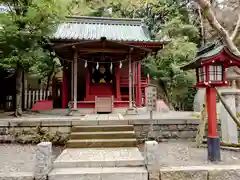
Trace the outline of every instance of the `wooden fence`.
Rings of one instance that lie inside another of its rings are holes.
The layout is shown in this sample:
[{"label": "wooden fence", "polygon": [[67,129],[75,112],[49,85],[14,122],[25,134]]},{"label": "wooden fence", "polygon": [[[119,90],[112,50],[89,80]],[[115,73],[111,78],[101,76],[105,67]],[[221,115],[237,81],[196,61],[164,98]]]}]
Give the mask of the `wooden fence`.
[{"label": "wooden fence", "polygon": [[44,100],[49,99],[47,98],[51,95],[49,89],[46,93],[46,91],[42,89],[38,90],[25,90],[24,95],[24,108],[27,109],[31,109],[33,105],[36,101],[40,100]]}]

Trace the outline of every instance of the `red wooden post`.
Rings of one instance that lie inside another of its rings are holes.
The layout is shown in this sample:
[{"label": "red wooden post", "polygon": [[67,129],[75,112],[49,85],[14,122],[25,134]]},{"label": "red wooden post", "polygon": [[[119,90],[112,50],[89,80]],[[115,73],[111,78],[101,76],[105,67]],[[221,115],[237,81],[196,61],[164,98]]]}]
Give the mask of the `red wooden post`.
[{"label": "red wooden post", "polygon": [[68,102],[68,94],[67,89],[68,91],[67,82],[67,73],[65,67],[63,70],[63,75],[62,90],[62,108],[67,108],[68,104],[67,100]]},{"label": "red wooden post", "polygon": [[120,76],[119,69],[116,65],[115,71],[116,69],[116,96],[117,100],[121,100],[120,85]]},{"label": "red wooden post", "polygon": [[137,73],[136,62],[133,62],[132,65],[133,81],[132,79],[133,83],[132,81],[133,85],[133,90],[132,88],[133,96],[133,101],[135,102],[135,106],[136,104],[138,99],[137,98]]},{"label": "red wooden post", "polygon": [[208,119],[208,159],[212,161],[219,161],[220,159],[220,142],[218,134],[218,127],[216,111],[216,91],[215,87],[207,87],[206,90],[207,105]]},{"label": "red wooden post", "polygon": [[88,99],[90,87],[90,76],[89,69],[87,69],[86,76],[86,99]]},{"label": "red wooden post", "polygon": [[136,93],[137,97],[137,105],[139,108],[142,104],[142,98],[141,83],[141,65],[139,61],[137,64],[137,89]]}]

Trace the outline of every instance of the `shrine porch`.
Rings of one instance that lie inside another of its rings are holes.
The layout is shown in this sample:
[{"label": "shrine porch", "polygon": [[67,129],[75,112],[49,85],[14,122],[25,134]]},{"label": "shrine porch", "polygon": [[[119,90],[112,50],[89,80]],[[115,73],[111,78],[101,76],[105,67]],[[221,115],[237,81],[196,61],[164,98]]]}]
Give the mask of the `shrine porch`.
[{"label": "shrine porch", "polygon": [[[77,104],[77,108],[95,108],[95,101],[78,101]],[[127,108],[129,104],[129,101],[122,101],[114,100],[113,104],[113,108]]]}]

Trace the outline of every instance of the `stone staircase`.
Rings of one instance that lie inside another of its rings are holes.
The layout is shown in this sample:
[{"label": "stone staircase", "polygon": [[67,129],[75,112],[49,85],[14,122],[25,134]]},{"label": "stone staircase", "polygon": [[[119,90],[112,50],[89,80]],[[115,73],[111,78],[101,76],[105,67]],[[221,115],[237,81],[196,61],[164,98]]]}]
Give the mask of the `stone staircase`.
[{"label": "stone staircase", "polygon": [[136,139],[134,130],[132,125],[107,125],[103,126],[76,126],[72,128],[72,131],[70,135],[70,139],[67,143],[67,147],[70,148],[100,148],[121,147],[136,147],[137,142]]},{"label": "stone staircase", "polygon": [[137,143],[134,131],[132,125],[106,125],[102,126],[74,126],[70,135],[70,139],[67,143],[66,148],[58,158],[54,162],[53,169],[49,175],[49,180],[148,180],[148,173],[145,167],[144,159],[137,147],[136,148]]}]

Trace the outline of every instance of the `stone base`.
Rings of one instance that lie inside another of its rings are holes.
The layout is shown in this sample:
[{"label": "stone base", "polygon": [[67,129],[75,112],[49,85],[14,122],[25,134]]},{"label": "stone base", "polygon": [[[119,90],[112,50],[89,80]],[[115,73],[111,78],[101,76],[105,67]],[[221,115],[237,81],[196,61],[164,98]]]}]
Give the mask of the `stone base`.
[{"label": "stone base", "polygon": [[220,153],[220,141],[219,137],[214,138],[208,137],[208,159],[211,161],[219,161],[221,160]]},{"label": "stone base", "polygon": [[138,113],[137,109],[135,108],[129,108],[127,109],[125,114],[128,115],[137,115]]}]

